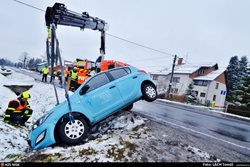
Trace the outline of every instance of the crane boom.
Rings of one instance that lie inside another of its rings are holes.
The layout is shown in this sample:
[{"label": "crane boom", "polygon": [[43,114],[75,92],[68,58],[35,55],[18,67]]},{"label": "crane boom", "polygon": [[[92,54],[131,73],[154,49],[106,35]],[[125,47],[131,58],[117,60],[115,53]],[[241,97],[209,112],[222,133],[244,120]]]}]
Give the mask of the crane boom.
[{"label": "crane boom", "polygon": [[[46,43],[48,65],[51,65],[51,69],[50,73],[52,77],[54,75],[53,73],[54,65],[57,65],[57,62],[59,58],[61,68],[61,72],[63,81],[63,86],[65,90],[65,96],[67,100],[70,113],[69,112],[69,117],[72,122],[74,118],[72,114],[71,115],[72,110],[68,92],[64,76],[64,67],[62,63],[62,59],[60,53],[59,46],[59,42],[56,36],[56,31],[57,25],[61,25],[68,26],[78,27],[82,30],[87,29],[95,30],[99,30],[101,33],[101,37],[100,58],[98,58],[96,62],[97,66],[101,63],[99,62],[104,59],[105,49],[105,32],[108,28],[108,26],[106,22],[96,17],[89,16],[88,12],[84,12],[81,14],[71,11],[66,8],[64,4],[60,3],[55,3],[53,7],[47,7],[45,15],[46,26],[48,27],[48,37]],[[55,92],[57,100],[57,104],[59,104],[59,102],[56,89],[55,87],[55,83],[53,82]],[[98,69],[100,68],[95,68]]]},{"label": "crane boom", "polygon": [[56,26],[58,25],[62,25],[69,26],[78,27],[81,29],[89,29],[102,31],[106,31],[108,27],[107,23],[103,20],[96,17],[94,17],[90,16],[87,12],[84,12],[81,14],[71,11],[66,8],[64,4],[60,3],[55,3],[53,7],[47,7],[46,14],[45,13],[46,26],[50,26],[53,22]]}]

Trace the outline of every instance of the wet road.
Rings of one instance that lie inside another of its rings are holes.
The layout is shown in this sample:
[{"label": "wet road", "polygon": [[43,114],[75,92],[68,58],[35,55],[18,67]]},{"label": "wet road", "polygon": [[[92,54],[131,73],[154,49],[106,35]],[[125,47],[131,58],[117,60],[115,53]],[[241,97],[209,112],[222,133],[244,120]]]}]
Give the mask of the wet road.
[{"label": "wet road", "polygon": [[133,111],[150,118],[158,122],[162,122],[168,125],[191,134],[203,137],[209,141],[222,145],[231,149],[236,150],[250,157],[250,120],[241,120],[237,118],[231,117],[227,115],[203,110],[192,109],[176,104],[167,104],[161,101],[157,101],[150,103],[143,101],[139,101],[134,104],[134,108],[131,110]]}]

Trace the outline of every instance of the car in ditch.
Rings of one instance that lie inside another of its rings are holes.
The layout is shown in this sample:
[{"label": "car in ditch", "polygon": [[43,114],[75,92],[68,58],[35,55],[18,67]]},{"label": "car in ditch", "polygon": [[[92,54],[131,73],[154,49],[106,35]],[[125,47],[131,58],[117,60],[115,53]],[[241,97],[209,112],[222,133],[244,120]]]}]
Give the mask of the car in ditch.
[{"label": "car in ditch", "polygon": [[50,146],[57,143],[63,143],[69,145],[76,145],[82,142],[86,138],[88,137],[88,133],[91,127],[111,115],[123,109],[127,110],[131,110],[135,102],[139,100],[145,100],[149,102],[156,100],[157,96],[156,86],[153,81],[146,72],[135,67],[131,66],[125,66],[112,69],[95,74],[82,84],[69,98],[72,110],[70,111],[68,106],[68,102],[64,101],[47,112],[47,113],[37,120],[33,126],[29,136],[29,143],[32,149],[39,149]]}]

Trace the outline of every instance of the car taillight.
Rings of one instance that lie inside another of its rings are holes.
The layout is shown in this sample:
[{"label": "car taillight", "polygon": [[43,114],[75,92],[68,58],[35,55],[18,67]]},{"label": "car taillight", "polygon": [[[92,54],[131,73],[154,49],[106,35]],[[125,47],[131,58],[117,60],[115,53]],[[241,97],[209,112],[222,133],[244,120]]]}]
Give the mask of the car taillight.
[{"label": "car taillight", "polygon": [[141,72],[146,74],[148,73],[144,70],[138,70],[138,72]]}]

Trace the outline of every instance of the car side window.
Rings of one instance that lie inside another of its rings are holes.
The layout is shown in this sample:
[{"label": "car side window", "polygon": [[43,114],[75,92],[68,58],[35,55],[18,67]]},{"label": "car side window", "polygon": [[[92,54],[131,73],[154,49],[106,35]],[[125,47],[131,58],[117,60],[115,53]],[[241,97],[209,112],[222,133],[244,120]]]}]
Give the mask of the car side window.
[{"label": "car side window", "polygon": [[128,72],[123,68],[119,68],[121,69],[117,69],[110,71],[109,72],[115,80],[127,75],[128,75]]},{"label": "car side window", "polygon": [[90,87],[87,92],[89,92],[102,86],[110,82],[106,74],[105,73],[101,73],[103,74],[98,75],[90,80],[87,84]]}]

